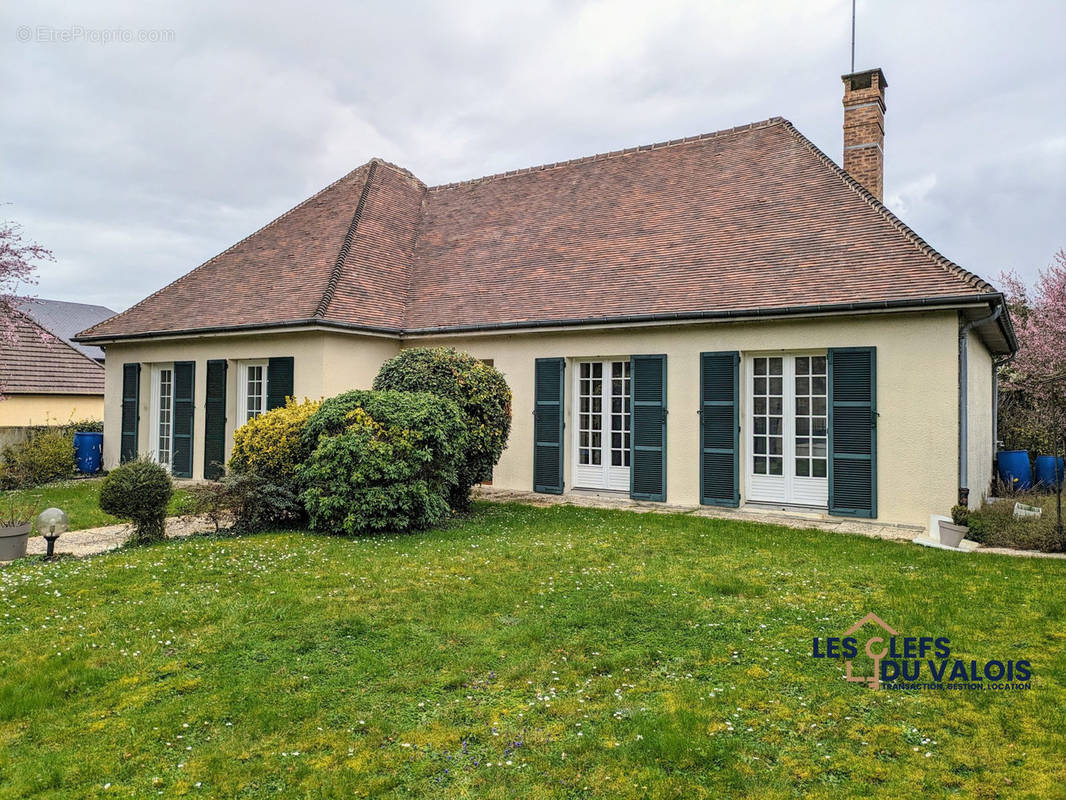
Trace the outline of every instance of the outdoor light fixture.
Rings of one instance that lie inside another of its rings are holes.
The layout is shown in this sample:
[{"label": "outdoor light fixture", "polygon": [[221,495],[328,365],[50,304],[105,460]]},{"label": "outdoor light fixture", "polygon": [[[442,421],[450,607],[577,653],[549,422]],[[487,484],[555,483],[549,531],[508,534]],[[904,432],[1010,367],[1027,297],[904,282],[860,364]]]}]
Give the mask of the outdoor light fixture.
[{"label": "outdoor light fixture", "polygon": [[46,558],[50,559],[54,557],[54,545],[59,536],[69,529],[69,520],[67,514],[59,508],[52,507],[45,510],[38,515],[36,523],[38,533],[44,537],[47,543]]}]

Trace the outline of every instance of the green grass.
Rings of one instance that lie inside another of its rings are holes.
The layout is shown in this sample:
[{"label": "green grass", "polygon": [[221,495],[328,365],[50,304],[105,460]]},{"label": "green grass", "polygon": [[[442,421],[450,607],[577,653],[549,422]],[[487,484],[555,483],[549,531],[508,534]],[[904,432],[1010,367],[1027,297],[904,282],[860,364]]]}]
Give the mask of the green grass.
[{"label": "green grass", "polygon": [[[835,534],[674,515],[478,504],[473,513],[436,532],[345,540],[292,531],[239,538],[193,538],[81,560],[23,561],[0,571],[0,797],[360,797],[611,798],[1062,797],[1066,792],[1066,563],[940,551]],[[875,692],[844,681],[842,663],[810,658],[812,638],[840,634],[871,610],[904,635],[948,636],[959,659],[1030,658],[1035,675],[1029,692]]]},{"label": "green grass", "polygon": [[[59,507],[67,513],[70,521],[70,530],[80,530],[116,524],[123,522],[99,509],[99,497],[103,478],[64,481],[24,490],[0,492],[0,509],[5,508],[10,500],[34,505],[38,513],[48,507]],[[167,513],[173,515],[181,513],[188,499],[185,490],[176,489]]]}]

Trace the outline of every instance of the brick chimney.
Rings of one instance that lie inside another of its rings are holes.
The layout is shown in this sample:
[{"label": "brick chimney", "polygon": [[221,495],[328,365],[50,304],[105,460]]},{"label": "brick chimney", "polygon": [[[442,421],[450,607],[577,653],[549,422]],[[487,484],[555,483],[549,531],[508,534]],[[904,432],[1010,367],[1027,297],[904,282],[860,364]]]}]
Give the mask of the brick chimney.
[{"label": "brick chimney", "polygon": [[844,109],[844,139],[843,168],[879,201],[883,200],[883,188],[885,89],[888,85],[880,68],[842,76],[844,87],[843,105]]}]

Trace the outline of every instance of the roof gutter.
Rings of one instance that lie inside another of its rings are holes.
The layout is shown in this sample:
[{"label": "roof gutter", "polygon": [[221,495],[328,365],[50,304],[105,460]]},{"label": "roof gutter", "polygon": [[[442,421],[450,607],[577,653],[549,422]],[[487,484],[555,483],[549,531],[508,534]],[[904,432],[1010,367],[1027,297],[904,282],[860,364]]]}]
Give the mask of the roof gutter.
[{"label": "roof gutter", "polygon": [[[324,327],[398,337],[537,329],[552,329],[617,324],[757,319],[771,317],[854,313],[876,311],[915,310],[985,304],[994,307],[1002,305],[1003,297],[998,293],[949,296],[846,303],[801,305],[780,307],[646,314],[558,319],[514,321],[484,324],[469,324],[406,328],[361,325],[313,317],[276,323],[260,323],[111,335],[77,336],[74,341],[87,343],[220,333],[235,333],[297,327]],[[1002,330],[1013,350],[1017,348],[1013,332],[1007,325]]]}]

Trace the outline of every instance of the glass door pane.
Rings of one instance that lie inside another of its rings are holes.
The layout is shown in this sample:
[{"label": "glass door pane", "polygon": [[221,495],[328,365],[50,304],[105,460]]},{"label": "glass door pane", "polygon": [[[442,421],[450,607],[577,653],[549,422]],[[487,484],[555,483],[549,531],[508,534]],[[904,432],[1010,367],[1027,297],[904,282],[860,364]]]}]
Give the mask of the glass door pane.
[{"label": "glass door pane", "polygon": [[603,439],[603,364],[599,362],[581,362],[579,374],[579,440],[578,461],[579,465],[601,465],[603,461],[602,447]]},{"label": "glass door pane", "polygon": [[173,371],[169,368],[161,368],[159,372],[159,399],[158,422],[158,459],[160,463],[169,466],[171,462],[172,438],[173,384]]},{"label": "glass door pane", "polygon": [[754,474],[778,476],[783,475],[784,461],[784,398],[783,357],[761,357],[753,360],[752,416],[753,424],[751,438]]},{"label": "glass door pane", "polygon": [[826,356],[805,356],[796,358],[795,393],[795,476],[800,477],[826,478],[827,474],[827,389]]},{"label": "glass door pane", "polygon": [[616,467],[630,467],[630,361],[616,361],[611,363],[611,393],[610,397],[611,411],[611,466]]}]

